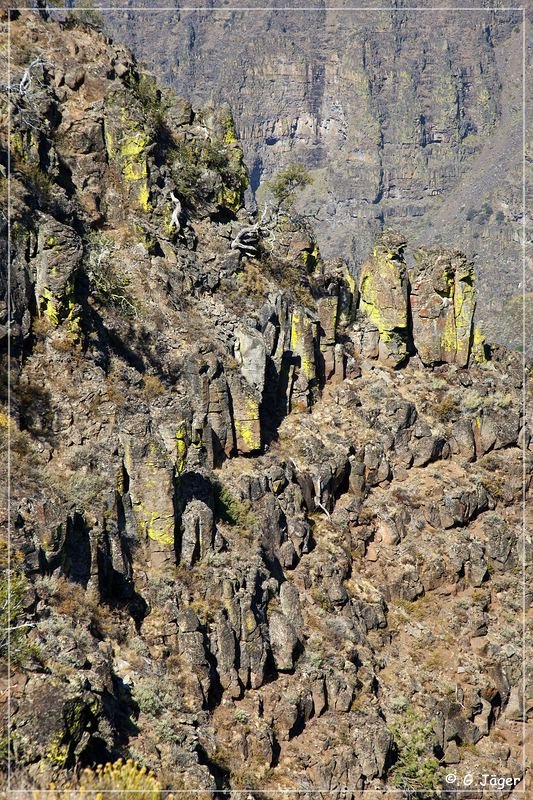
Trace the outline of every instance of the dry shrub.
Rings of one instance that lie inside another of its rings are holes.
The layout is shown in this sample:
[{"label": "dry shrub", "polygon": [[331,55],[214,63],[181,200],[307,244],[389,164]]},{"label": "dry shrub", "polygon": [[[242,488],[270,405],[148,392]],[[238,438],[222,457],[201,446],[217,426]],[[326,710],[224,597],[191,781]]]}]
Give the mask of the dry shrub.
[{"label": "dry shrub", "polygon": [[45,314],[39,317],[34,317],[32,321],[32,330],[33,334],[39,338],[45,338],[53,329],[53,325]]},{"label": "dry shrub", "polygon": [[434,413],[441,421],[445,422],[454,420],[460,412],[459,406],[456,400],[450,396],[446,396],[436,403],[433,408]]},{"label": "dry shrub", "polygon": [[160,378],[154,375],[146,375],[143,379],[143,393],[146,399],[153,399],[165,393],[165,387]]},{"label": "dry shrub", "polygon": [[81,585],[60,577],[52,590],[51,600],[52,606],[55,612],[69,617],[75,622],[86,621],[90,618],[94,605]]},{"label": "dry shrub", "polygon": [[242,272],[238,276],[239,289],[242,294],[247,297],[262,297],[268,292],[268,286],[263,273],[259,265],[255,262],[247,261]]},{"label": "dry shrub", "polygon": [[69,618],[76,625],[83,624],[97,630],[103,637],[121,640],[121,622],[111,610],[99,602],[96,596],[88,592],[79,584],[62,577],[46,578],[46,587],[43,578],[38,586],[38,590],[41,595],[46,594],[48,603],[55,613]]},{"label": "dry shrub", "polygon": [[125,761],[120,759],[115,762],[99,765],[94,769],[84,769],[75,783],[69,782],[60,787],[52,783],[47,790],[35,790],[28,792],[27,800],[116,800],[118,791],[122,800],[163,800],[162,788],[154,773],[150,771],[131,760]]},{"label": "dry shrub", "polygon": [[65,331],[61,331],[51,338],[50,343],[51,347],[58,352],[73,354],[73,350],[77,347],[78,341],[75,335],[71,332]]}]

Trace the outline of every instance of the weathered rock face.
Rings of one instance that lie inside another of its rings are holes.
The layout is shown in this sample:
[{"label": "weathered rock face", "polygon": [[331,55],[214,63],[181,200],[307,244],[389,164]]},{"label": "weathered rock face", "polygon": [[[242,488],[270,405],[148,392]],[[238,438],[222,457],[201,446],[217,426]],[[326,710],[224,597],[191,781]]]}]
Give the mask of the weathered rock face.
[{"label": "weathered rock face", "polygon": [[417,354],[425,366],[448,363],[463,367],[467,365],[471,356],[482,360],[486,357],[482,334],[474,331],[474,313],[476,302],[474,266],[460,253],[442,250],[415,251],[414,266],[408,270],[403,253],[407,242],[396,234],[387,233],[378,240],[371,258],[362,268],[360,279],[359,349],[365,357],[377,359],[395,368],[405,362],[409,355]]},{"label": "weathered rock face", "polygon": [[104,24],[113,35],[127,43],[168,84],[199,106],[213,97],[231,103],[255,190],[288,162],[302,161],[315,173],[315,183],[302,195],[301,208],[316,213],[318,243],[326,257],[351,255],[356,268],[364,262],[376,235],[385,227],[399,227],[411,238],[479,254],[480,314],[492,338],[515,346],[521,343],[519,312],[521,196],[521,125],[522,37],[520,12],[457,9],[416,11],[390,3],[390,10],[376,10],[371,3],[337,3],[331,8],[321,2],[308,3],[305,10],[288,9],[285,2],[263,3],[251,0],[246,11],[230,10],[243,4],[228,0],[223,7],[153,13],[106,13]]},{"label": "weathered rock face", "polygon": [[82,255],[82,243],[72,228],[62,225],[52,218],[43,218],[39,227],[37,246],[39,257],[35,262],[35,288],[36,302],[38,306],[48,318],[52,324],[57,324],[59,317],[65,318],[73,303],[73,277],[81,261]]},{"label": "weathered rock face", "polygon": [[476,298],[473,267],[461,253],[453,254],[434,252],[419,252],[415,268],[410,271],[411,292],[410,297],[413,332],[416,349],[424,366],[442,362],[453,363],[463,366],[467,365],[473,338],[473,320]]},{"label": "weathered rock face", "polygon": [[371,260],[363,266],[360,278],[360,309],[363,315],[367,317],[369,324],[366,333],[364,354],[370,357],[375,356],[392,367],[398,366],[407,359],[408,352],[409,327],[408,322],[408,276],[402,252],[406,242],[387,239],[375,246]]},{"label": "weathered rock face", "polygon": [[[448,762],[462,775],[476,771],[521,776],[519,727],[528,710],[517,698],[521,682],[519,622],[523,452],[531,440],[520,402],[522,375],[520,357],[496,346],[484,353],[473,325],[474,279],[470,263],[454,251],[424,250],[411,264],[402,235],[388,233],[377,241],[357,286],[345,263],[324,261],[307,226],[288,218],[247,256],[231,245],[241,229],[254,223],[242,206],[242,162],[225,107],[198,112],[168,93],[162,110],[157,86],[143,83],[132,57],[85,26],[69,28],[30,14],[13,15],[13,77],[22,77],[29,60],[23,41],[44,42],[55,60],[40,69],[35,108],[57,110],[49,127],[37,128],[37,147],[24,121],[27,99],[13,93],[15,137],[29,146],[12,161],[12,326],[1,331],[11,338],[12,417],[0,414],[0,433],[12,446],[11,538],[14,597],[12,687],[13,759],[24,782],[45,786],[79,767],[129,757],[157,771],[161,786],[218,792],[260,790],[266,800],[283,786],[306,796],[327,789],[354,800],[365,790],[413,786],[401,768],[413,740],[420,742],[415,774],[426,792],[439,786]],[[56,166],[45,192],[41,175],[50,157]],[[86,184],[82,175],[91,152],[96,155]]]},{"label": "weathered rock face", "polygon": [[132,93],[121,86],[117,90],[109,92],[106,98],[103,123],[105,147],[108,160],[117,169],[127,190],[127,200],[128,206],[146,211],[150,211],[150,180],[148,158],[149,149],[154,145],[153,131],[148,124],[140,100],[132,104]]},{"label": "weathered rock face", "polygon": [[123,494],[124,483],[118,488],[123,503],[130,504],[135,520],[135,527],[148,546],[156,569],[164,564],[167,560],[174,561],[175,528],[175,511],[173,501],[174,490],[172,465],[159,441],[146,430],[146,418],[142,416],[137,419],[131,417],[121,430],[121,438],[124,451],[123,471],[127,482],[127,493]]}]

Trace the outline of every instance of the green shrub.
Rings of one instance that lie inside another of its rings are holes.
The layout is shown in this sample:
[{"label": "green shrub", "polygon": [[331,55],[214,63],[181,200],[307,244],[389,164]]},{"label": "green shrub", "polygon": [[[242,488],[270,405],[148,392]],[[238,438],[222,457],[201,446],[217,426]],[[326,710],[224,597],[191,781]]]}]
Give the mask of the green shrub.
[{"label": "green shrub", "polygon": [[109,493],[109,482],[107,476],[97,470],[89,471],[85,474],[78,472],[70,476],[66,492],[68,497],[75,502],[80,510],[90,511],[96,503],[106,497],[106,493]]},{"label": "green shrub", "polygon": [[312,668],[316,669],[320,669],[323,665],[324,658],[321,654],[314,651],[306,651],[306,656],[309,663]]},{"label": "green shrub", "polygon": [[147,679],[141,679],[135,685],[133,692],[133,698],[138,704],[142,712],[153,717],[159,717],[164,709],[164,705],[160,695],[160,689],[157,682]]},{"label": "green shrub", "polygon": [[478,392],[474,389],[468,389],[463,393],[461,397],[461,401],[463,408],[469,411],[474,411],[478,410],[482,408],[485,402],[485,398]]},{"label": "green shrub", "polygon": [[254,525],[255,521],[255,516],[247,504],[239,500],[224,486],[217,484],[215,487],[215,505],[217,516],[223,521],[233,526],[246,527],[250,527]]},{"label": "green shrub", "polygon": [[220,142],[207,139],[201,143],[198,149],[199,160],[206,168],[219,173],[224,178],[231,178],[231,171],[228,156]]},{"label": "green shrub", "polygon": [[424,792],[428,792],[428,798],[432,790],[438,789],[441,784],[441,771],[438,760],[434,757],[432,741],[434,737],[434,733],[431,723],[426,723],[412,707],[408,707],[390,729],[397,751],[397,758],[390,771],[391,783],[397,788],[415,792],[421,800],[425,797]]},{"label": "green shrub", "polygon": [[475,221],[479,225],[483,225],[489,220],[493,213],[493,209],[488,203],[484,203],[480,210],[476,210],[472,208],[467,211],[466,216],[466,221]]},{"label": "green shrub", "polygon": [[0,662],[6,662],[10,656],[11,664],[19,665],[25,662],[30,656],[34,654],[34,650],[27,637],[31,626],[21,622],[24,605],[24,599],[28,590],[28,580],[19,570],[10,569],[10,580],[8,580],[8,567],[4,567],[0,576]]},{"label": "green shrub", "polygon": [[304,165],[296,163],[279,172],[267,185],[274,196],[279,203],[291,204],[297,190],[302,188],[312,183],[312,178],[308,170]]},{"label": "green shrub", "polygon": [[249,714],[243,709],[237,709],[234,716],[237,723],[244,724],[248,723],[249,719]]},{"label": "green shrub", "polygon": [[[74,11],[68,11],[67,20],[70,25],[85,25],[93,28],[101,32],[104,27],[104,20],[101,14],[95,7],[92,0],[83,0],[83,4]],[[56,0],[50,5],[60,7],[64,4],[60,0]]]},{"label": "green shrub", "polygon": [[168,106],[168,102],[164,98],[161,91],[158,87],[155,78],[145,73],[142,73],[137,80],[130,83],[131,88],[139,100],[148,119],[155,131],[161,131],[165,126],[165,118]]},{"label": "green shrub", "polygon": [[172,165],[172,174],[177,193],[183,201],[189,205],[193,205],[201,196],[199,185],[201,174],[201,169],[196,158],[196,152],[192,143],[186,142],[182,142],[176,146],[174,158]]},{"label": "green shrub", "polygon": [[33,162],[18,162],[17,167],[29,183],[31,188],[40,200],[49,198],[53,187],[53,183],[49,176],[41,169],[40,165]]},{"label": "green shrub", "polygon": [[172,174],[178,195],[186,204],[191,205],[199,204],[205,198],[206,188],[202,186],[202,178],[205,171],[213,172],[218,175],[225,189],[235,192],[239,197],[247,184],[247,174],[242,162],[240,151],[235,149],[233,145],[222,140],[208,138],[204,140],[184,141],[175,146],[174,159],[172,165]]}]

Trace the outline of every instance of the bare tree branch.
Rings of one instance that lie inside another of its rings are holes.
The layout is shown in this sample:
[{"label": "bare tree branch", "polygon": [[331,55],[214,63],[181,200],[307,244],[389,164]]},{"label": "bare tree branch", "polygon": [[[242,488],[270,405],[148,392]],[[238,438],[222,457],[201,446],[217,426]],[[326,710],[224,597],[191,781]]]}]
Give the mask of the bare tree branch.
[{"label": "bare tree branch", "polygon": [[52,66],[52,63],[41,56],[37,56],[28,66],[25,70],[19,82],[12,84],[3,84],[2,89],[7,92],[17,94],[21,97],[25,97],[29,94],[33,81],[37,82],[40,88],[43,88],[43,84],[31,71],[38,67]]},{"label": "bare tree branch", "polygon": [[176,228],[178,233],[180,232],[181,228],[181,223],[179,218],[182,212],[182,206],[180,201],[178,197],[177,197],[172,190],[170,195],[171,199],[174,204],[174,208],[171,219],[170,225]]},{"label": "bare tree branch", "polygon": [[231,249],[237,249],[245,254],[255,256],[258,254],[260,240],[269,239],[270,249],[272,249],[276,241],[275,230],[278,222],[281,216],[286,216],[285,212],[279,208],[267,203],[259,216],[260,221],[253,225],[243,227],[237,234],[231,243]]},{"label": "bare tree branch", "polygon": [[322,486],[320,477],[318,477],[317,484],[317,494],[314,498],[315,505],[319,508],[325,513],[328,518],[330,518],[330,514],[321,501],[321,494]]}]

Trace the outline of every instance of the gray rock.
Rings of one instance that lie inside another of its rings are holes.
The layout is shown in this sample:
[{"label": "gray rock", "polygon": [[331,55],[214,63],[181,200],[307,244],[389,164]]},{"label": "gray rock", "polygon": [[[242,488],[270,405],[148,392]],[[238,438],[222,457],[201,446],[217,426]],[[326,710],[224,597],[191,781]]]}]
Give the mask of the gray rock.
[{"label": "gray rock", "polygon": [[78,67],[68,71],[65,75],[64,82],[71,90],[76,91],[81,86],[85,79],[85,71],[82,67]]},{"label": "gray rock", "polygon": [[294,666],[295,651],[298,643],[298,637],[292,625],[284,615],[277,612],[270,614],[269,623],[269,633],[272,652],[276,668],[281,672],[289,672],[293,670]]},{"label": "gray rock", "polygon": [[266,355],[265,343],[262,336],[257,332],[249,329],[239,328],[237,332],[237,338],[235,342],[235,357],[240,366],[243,375],[250,385],[261,393],[263,392],[265,381]]},{"label": "gray rock", "polygon": [[461,761],[461,757],[459,749],[456,742],[453,739],[447,746],[445,750],[444,757],[444,764],[450,765],[459,764]]},{"label": "gray rock", "polygon": [[524,701],[522,687],[520,686],[515,686],[511,688],[509,699],[505,708],[504,715],[506,719],[514,721],[524,721],[526,717],[524,706]]}]

